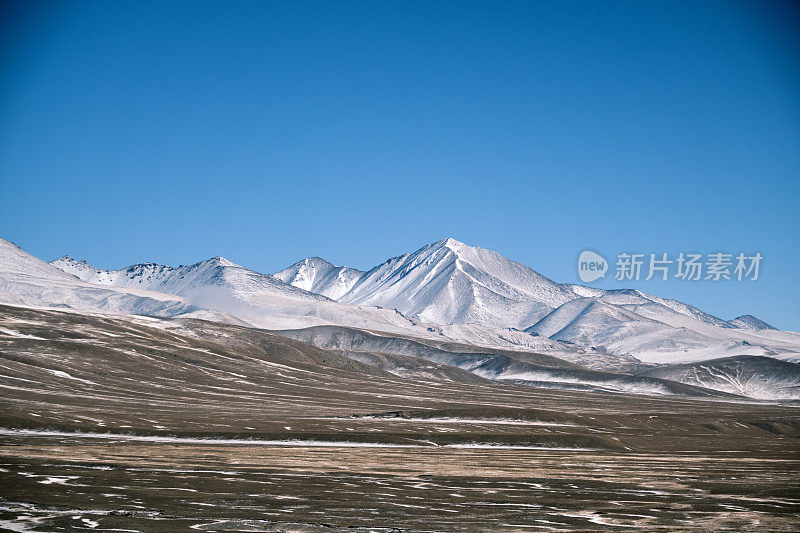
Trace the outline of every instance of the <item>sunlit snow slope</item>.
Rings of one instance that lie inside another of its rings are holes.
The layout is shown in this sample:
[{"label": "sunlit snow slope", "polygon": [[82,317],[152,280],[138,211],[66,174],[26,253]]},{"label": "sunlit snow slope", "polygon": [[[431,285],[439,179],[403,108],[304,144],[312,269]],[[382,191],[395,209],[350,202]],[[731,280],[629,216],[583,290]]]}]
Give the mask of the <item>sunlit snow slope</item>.
[{"label": "sunlit snow slope", "polygon": [[344,302],[395,308],[406,314],[417,316],[426,321],[440,324],[471,323],[496,327],[525,327],[558,306],[575,297],[574,293],[522,264],[510,260],[495,252],[466,245],[453,239],[446,239],[426,246],[412,253],[391,259],[364,274],[340,300]]},{"label": "sunlit snow slope", "polygon": [[302,260],[272,276],[287,284],[334,299],[338,299],[348,292],[365,272],[347,267],[338,267],[319,257],[313,257]]},{"label": "sunlit snow slope", "polygon": [[163,316],[194,316],[275,329],[287,329],[329,324],[426,337],[445,338],[476,345],[521,349],[556,355],[592,368],[625,368],[636,362],[624,359],[634,357],[649,363],[685,362],[744,355],[763,356],[792,360],[800,356],[800,334],[778,331],[748,314],[728,322],[686,304],[632,290],[606,290],[556,283],[531,269],[489,250],[472,247],[449,238],[392,259],[368,271],[335,266],[319,258],[302,261],[272,276],[261,274],[219,257],[176,268],[146,262],[119,270],[102,270],[66,257],[53,262],[55,269],[4,240],[5,271],[0,282],[3,300],[11,304],[58,306]]},{"label": "sunlit snow slope", "polygon": [[[762,355],[788,358],[800,353],[800,334],[776,331],[768,324],[748,314],[727,322],[685,303],[648,294],[632,289],[608,290],[569,284],[558,284],[526,266],[489,251],[448,238],[428,245],[412,253],[393,258],[363,274],[354,282],[348,278],[353,287],[336,298],[341,302],[388,307],[430,323],[440,324],[439,330],[451,335],[461,324],[462,332],[474,339],[480,336],[480,328],[494,328],[491,336],[500,336],[509,343],[535,349],[543,348],[515,331],[521,329],[528,333],[604,354],[632,355],[649,362],[689,361],[740,355]],[[314,291],[316,283],[311,281],[324,276],[328,268],[337,268],[318,258],[308,259],[321,274],[292,277],[285,273],[297,270],[301,262],[277,274],[288,283]],[[512,328],[504,334],[496,334],[496,328]],[[480,344],[495,344],[484,340]]]},{"label": "sunlit snow slope", "polygon": [[[103,287],[85,282],[31,255],[5,239],[0,238],[0,300],[6,303],[29,306],[70,308],[80,310],[99,311],[128,314],[143,314],[157,316],[172,316],[192,313],[199,310],[183,298],[142,289],[128,289],[112,287]],[[218,313],[213,313],[213,319],[224,318]]]},{"label": "sunlit snow slope", "polygon": [[[334,324],[388,331],[415,331],[412,321],[396,311],[340,304],[323,296],[287,284],[274,277],[250,270],[221,257],[216,257],[187,266],[173,267],[151,263],[144,263],[117,270],[100,269],[66,256],[54,261],[53,265],[87,282],[109,287],[142,288],[179,296],[199,307],[217,310],[233,315],[255,327],[292,328],[324,324]],[[419,333],[428,333],[424,327],[418,326]]]},{"label": "sunlit snow slope", "polygon": [[[771,329],[769,325],[748,314],[727,322],[684,303],[632,290],[606,290],[558,283],[492,251],[472,247],[452,239],[445,239],[392,259],[368,271],[335,266],[317,257],[302,261],[274,275],[261,274],[219,257],[176,268],[147,262],[118,270],[103,270],[64,256],[48,265],[5,240],[0,241],[0,301],[16,305],[173,317],[193,317],[264,328],[285,330],[330,325],[369,330],[382,334],[548,354],[593,369],[629,373],[639,371],[646,364],[670,364],[746,356],[765,356],[789,362],[800,359],[800,334]],[[535,381],[542,377],[537,373],[485,371],[484,378]],[[769,385],[747,388],[741,393],[765,395]]]}]

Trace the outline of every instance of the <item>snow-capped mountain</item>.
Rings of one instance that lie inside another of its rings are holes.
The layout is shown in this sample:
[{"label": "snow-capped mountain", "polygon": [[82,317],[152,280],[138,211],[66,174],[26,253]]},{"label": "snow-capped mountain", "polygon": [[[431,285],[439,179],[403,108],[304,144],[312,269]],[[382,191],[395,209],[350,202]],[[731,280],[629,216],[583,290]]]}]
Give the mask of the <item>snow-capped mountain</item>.
[{"label": "snow-capped mountain", "polygon": [[747,314],[746,315],[742,315],[728,322],[732,327],[755,330],[775,330],[776,328],[765,322],[751,315]]},{"label": "snow-capped mountain", "polygon": [[604,337],[624,326],[630,329],[649,330],[655,327],[663,327],[661,323],[638,315],[621,307],[603,302],[601,298],[576,298],[562,305],[525,330],[548,338],[565,340],[579,344],[605,344],[595,340],[606,340]]},{"label": "snow-capped mountain", "polygon": [[421,334],[429,333],[423,326],[414,326],[414,322],[396,311],[345,305],[328,298],[287,284],[272,276],[259,273],[236,264],[222,257],[216,257],[187,266],[174,267],[150,263],[143,263],[117,270],[103,270],[66,256],[53,261],[52,265],[87,282],[103,286],[147,289],[181,297],[198,307],[217,310],[233,315],[251,326],[269,328],[293,328],[324,324],[345,325],[387,331],[417,331]]},{"label": "snow-capped mountain", "polygon": [[116,287],[141,288],[195,299],[213,295],[199,294],[205,292],[219,293],[219,289],[229,292],[229,296],[238,301],[245,301],[254,294],[267,295],[290,299],[306,301],[326,301],[326,297],[290,286],[269,276],[252,271],[221,257],[215,257],[187,266],[173,267],[151,263],[143,263],[117,270],[103,270],[75,260],[67,255],[52,262],[52,265],[89,283]]},{"label": "snow-capped mountain", "polygon": [[682,320],[685,316],[697,320],[703,323],[725,328],[731,327],[726,321],[702,311],[690,305],[674,300],[662,298],[632,289],[619,289],[615,290],[603,290],[598,297],[603,302],[624,308],[641,316],[668,323],[673,319]]},{"label": "snow-capped mountain", "polygon": [[[20,285],[19,274],[6,274],[0,282],[0,298],[6,302],[65,306],[164,316],[197,316],[273,329],[287,329],[329,324],[430,338],[444,338],[467,344],[532,351],[559,356],[592,368],[623,368],[636,366],[635,357],[648,363],[686,362],[741,355],[767,356],[791,360],[800,354],[800,334],[777,331],[753,317],[744,316],[727,322],[686,304],[633,290],[607,290],[557,283],[523,265],[491,251],[473,247],[452,239],[444,239],[390,260],[366,272],[335,266],[317,257],[302,261],[272,276],[259,273],[219,257],[176,268],[147,262],[118,270],[103,270],[64,256],[49,265],[33,257],[6,259],[6,263],[28,272],[39,273],[38,289]],[[17,250],[16,254],[26,254],[8,242],[5,250]]]},{"label": "snow-capped mountain", "polygon": [[[348,290],[340,282],[338,302],[394,308],[407,315],[438,326],[438,331],[450,335],[461,324],[462,332],[474,339],[482,328],[490,328],[493,336],[529,349],[543,349],[515,331],[522,329],[527,333],[610,355],[631,355],[650,362],[689,361],[736,355],[775,355],[783,357],[800,352],[800,334],[770,335],[770,326],[754,317],[744,316],[728,322],[685,303],[648,294],[633,289],[609,290],[555,282],[526,266],[489,251],[448,238],[428,245],[412,253],[393,258],[363,274],[353,282],[355,271],[351,269]],[[316,286],[327,288],[326,284],[312,281],[324,278],[335,267],[317,257],[292,266],[276,275],[288,283],[314,291]],[[496,334],[496,328],[506,328],[506,334]],[[484,340],[480,344],[495,344]]]},{"label": "snow-capped mountain", "polygon": [[[649,362],[667,362],[690,359],[694,357],[705,358],[709,351],[723,356],[732,354],[727,349],[742,350],[732,353],[744,353],[763,354],[761,346],[749,345],[745,348],[740,341],[731,341],[731,331],[726,328],[723,338],[711,337],[687,327],[675,326],[633,311],[639,307],[607,303],[602,296],[593,298],[579,298],[564,304],[524,331],[553,339],[590,347],[616,354],[634,354],[639,359]],[[650,315],[665,316],[674,321],[682,321],[687,324],[712,329],[720,329],[664,308],[655,313],[648,307]],[[660,305],[651,301],[651,307]]]},{"label": "snow-capped mountain", "polygon": [[426,245],[413,253],[393,258],[363,274],[338,300],[345,303],[393,308],[427,322],[440,324],[469,323],[493,327],[525,327],[575,296],[572,292],[526,266],[508,259],[495,252],[466,245],[451,238]]},{"label": "snow-capped mountain", "polygon": [[271,275],[284,283],[337,300],[352,289],[353,285],[363,276],[365,272],[347,267],[338,267],[319,257],[313,257],[302,260],[283,270]]},{"label": "snow-capped mountain", "polygon": [[750,329],[764,329],[749,321],[747,326],[725,321],[682,302],[662,298],[631,289],[607,290],[570,284],[559,284],[528,267],[492,251],[470,246],[451,238],[427,245],[412,253],[393,258],[365,273],[348,267],[336,267],[318,256],[306,259],[272,275],[288,284],[344,302],[395,308],[405,314],[438,324],[477,324],[494,327],[527,328],[562,304],[577,298],[600,298],[603,302],[625,308],[644,317],[669,322],[669,317],[681,315],[720,327],[746,327]]},{"label": "snow-capped mountain", "polygon": [[[177,268],[147,262],[116,270],[104,270],[65,256],[48,265],[5,240],[0,240],[0,302],[13,305],[70,308],[80,311],[197,318],[275,330],[290,330],[326,325],[367,330],[382,336],[438,342],[471,346],[543,354],[569,361],[593,370],[611,370],[630,374],[655,364],[666,374],[675,364],[741,356],[765,356],[784,361],[800,361],[800,334],[775,330],[749,314],[727,322],[684,303],[632,290],[607,290],[557,283],[527,267],[493,252],[446,239],[390,260],[366,272],[335,266],[318,257],[301,261],[274,275],[261,274],[220,257]],[[541,375],[504,371],[488,378],[540,381]]]},{"label": "snow-capped mountain", "polygon": [[[191,316],[201,310],[183,298],[138,288],[134,289],[126,289],[113,287],[103,287],[86,282],[47,263],[26,252],[11,242],[0,238],[0,301],[14,305],[20,305],[36,307],[54,307],[79,310],[131,314],[142,314],[167,317],[181,314]],[[222,313],[209,312],[205,316],[213,320],[222,320],[226,318]]]}]

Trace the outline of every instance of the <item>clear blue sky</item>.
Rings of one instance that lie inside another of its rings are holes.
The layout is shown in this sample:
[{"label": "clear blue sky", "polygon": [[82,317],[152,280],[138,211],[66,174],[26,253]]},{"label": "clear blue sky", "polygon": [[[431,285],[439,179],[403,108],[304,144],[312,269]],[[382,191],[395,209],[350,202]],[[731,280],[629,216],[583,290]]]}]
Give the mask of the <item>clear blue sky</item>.
[{"label": "clear blue sky", "polygon": [[[576,282],[575,257],[585,247],[603,252],[760,251],[765,257],[760,281],[748,283],[675,282],[625,283],[663,296],[679,298],[727,319],[748,312],[783,328],[800,330],[800,28],[797,4],[774,2],[161,2],[3,2],[0,43],[0,234],[48,261],[66,253],[102,267],[121,267],[141,260],[183,265],[218,254],[265,273],[314,254],[362,269],[446,236],[498,251],[560,281]],[[600,287],[620,286],[608,279]]]}]

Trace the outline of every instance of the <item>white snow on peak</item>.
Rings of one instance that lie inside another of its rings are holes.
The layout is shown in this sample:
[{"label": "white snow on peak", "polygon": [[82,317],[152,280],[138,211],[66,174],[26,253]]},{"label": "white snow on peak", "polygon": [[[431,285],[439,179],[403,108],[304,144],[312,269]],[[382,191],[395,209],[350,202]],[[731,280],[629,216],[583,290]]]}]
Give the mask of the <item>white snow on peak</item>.
[{"label": "white snow on peak", "polygon": [[558,306],[575,297],[573,293],[524,265],[508,259],[495,252],[467,245],[451,238],[426,245],[413,253],[393,258],[367,272],[353,285],[352,289],[339,298],[341,302],[394,308],[405,314],[417,316],[426,321],[442,324],[468,323],[501,327],[526,327]]},{"label": "white snow on peak", "polygon": [[215,257],[188,266],[174,267],[152,263],[142,263],[118,270],[104,270],[66,257],[53,261],[54,265],[94,286],[141,288],[177,296],[193,305],[192,312],[179,315],[209,319],[208,310],[219,312],[252,326],[275,329],[288,329],[330,324],[391,332],[417,333],[432,336],[426,325],[416,324],[407,317],[395,311],[341,304],[321,295],[290,285],[275,277],[253,271],[219,257]]},{"label": "white snow on peak", "polygon": [[569,290],[579,297],[599,297],[603,295],[606,291],[602,289],[591,287],[578,285],[568,284],[562,284],[562,286]]},{"label": "white snow on peak", "polygon": [[791,358],[800,353],[800,334],[775,330],[748,314],[727,322],[682,302],[661,298],[635,290],[608,290],[556,283],[526,266],[491,251],[448,238],[427,245],[411,253],[393,258],[366,272],[334,265],[318,257],[307,258],[273,275],[261,274],[220,257],[177,268],[153,263],[142,263],[118,270],[101,269],[65,256],[48,265],[5,240],[0,240],[0,301],[14,305],[53,306],[159,316],[191,316],[275,329],[287,329],[329,324],[430,338],[448,339],[469,344],[544,351],[555,355],[596,354],[600,358],[635,357],[647,362],[663,363],[745,355]]},{"label": "white snow on peak", "polygon": [[730,326],[737,328],[752,330],[775,330],[776,328],[752,315],[746,314],[747,315],[742,315],[728,322]]},{"label": "white snow on peak", "polygon": [[526,330],[550,338],[561,338],[575,343],[579,337],[586,337],[581,339],[585,343],[591,343],[590,336],[594,336],[607,328],[635,322],[652,323],[654,322],[644,318],[617,306],[606,303],[599,298],[577,298],[566,303],[556,309]]},{"label": "white snow on peak", "polygon": [[[757,319],[744,317],[728,322],[682,302],[651,295],[635,289],[608,290],[569,284],[558,284],[527,267],[492,251],[470,246],[453,238],[447,238],[427,245],[412,253],[395,257],[361,275],[348,291],[344,285],[336,292],[327,291],[314,275],[334,267],[322,259],[313,258],[297,264],[275,275],[281,279],[314,292],[326,290],[323,294],[346,303],[394,308],[405,314],[438,326],[438,331],[478,336],[476,328],[512,328],[586,349],[600,350],[613,355],[632,355],[651,362],[697,360],[741,354],[779,356],[797,351],[800,335],[786,332],[770,333],[769,326]],[[531,347],[520,332],[502,334],[503,339]],[[754,338],[748,331],[762,335]]]},{"label": "white snow on peak", "polygon": [[218,256],[187,266],[174,267],[153,263],[141,263],[117,270],[107,270],[94,267],[83,262],[77,262],[68,257],[53,261],[53,265],[90,283],[119,287],[140,288],[186,297],[194,300],[204,300],[213,292],[215,301],[221,297],[220,303],[227,298],[232,300],[228,303],[247,301],[250,297],[266,295],[304,301],[320,301],[326,298],[287,285],[267,275],[261,274],[238,265],[224,258]]},{"label": "white snow on peak", "polygon": [[26,252],[13,243],[0,237],[0,273],[26,276],[49,277],[68,280],[75,280],[73,277]]},{"label": "white snow on peak", "polygon": [[679,301],[661,298],[632,289],[617,289],[613,290],[604,290],[598,297],[605,302],[625,308],[637,314],[654,320],[658,320],[673,325],[682,326],[686,316],[703,323],[726,328],[731,327],[728,323],[714,316],[701,311],[694,307]]},{"label": "white snow on peak", "polygon": [[719,341],[688,328],[677,328],[634,312],[623,306],[605,302],[603,298],[589,298],[575,299],[561,306],[525,331],[553,339],[602,350],[614,354],[627,354],[636,353],[639,358],[653,362],[663,359],[680,359],[685,357],[688,350],[704,349],[714,346],[721,349]]},{"label": "white snow on peak", "polygon": [[453,251],[457,253],[466,248],[470,248],[469,246],[462,242],[450,237],[449,237],[442,240],[432,244],[433,245],[441,245],[442,247],[446,247]]},{"label": "white snow on peak", "polygon": [[[45,262],[28,253],[9,241],[0,238],[0,301],[14,305],[41,307],[48,307],[129,314],[146,314],[156,316],[172,316],[193,311],[193,307],[182,298],[161,293],[139,289],[125,289],[100,286],[85,282],[73,275]],[[60,261],[76,265],[76,268],[92,268],[65,256]],[[214,313],[215,320],[220,318],[220,313]]]},{"label": "white snow on peak", "polygon": [[311,257],[298,262],[283,270],[272,275],[274,277],[287,284],[315,293],[320,294],[332,299],[338,299],[350,290],[365,272],[353,268],[336,266],[319,257]]},{"label": "white snow on peak", "polygon": [[232,262],[225,258],[220,256],[216,256],[202,262],[203,263],[209,263],[217,266],[226,267],[231,267],[244,268],[237,264]]}]

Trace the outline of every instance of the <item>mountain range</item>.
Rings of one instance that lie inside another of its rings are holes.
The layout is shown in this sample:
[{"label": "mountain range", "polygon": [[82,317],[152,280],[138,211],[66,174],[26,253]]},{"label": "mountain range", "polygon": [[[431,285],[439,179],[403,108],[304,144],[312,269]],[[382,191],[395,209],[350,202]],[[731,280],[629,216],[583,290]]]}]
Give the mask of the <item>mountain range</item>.
[{"label": "mountain range", "polygon": [[[285,283],[331,297],[342,303],[393,308],[407,316],[428,323],[445,325],[445,334],[456,335],[474,327],[512,330],[500,336],[510,343],[537,349],[529,340],[517,335],[517,331],[587,349],[593,348],[620,355],[632,355],[648,362],[686,361],[738,355],[774,355],[797,353],[800,335],[779,333],[767,323],[747,314],[727,321],[679,301],[662,298],[631,289],[607,290],[570,284],[560,284],[521,264],[492,251],[470,246],[451,238],[426,245],[413,253],[392,258],[366,272],[346,267],[338,267],[320,258],[306,259],[272,275]],[[465,326],[455,333],[453,325]]]},{"label": "mountain range", "polygon": [[27,253],[9,241],[0,239],[0,302],[16,305],[69,309],[80,311],[163,317],[199,318],[236,325],[284,331],[323,326],[336,326],[416,339],[424,343],[450,342],[479,347],[545,354],[594,370],[641,371],[643,366],[696,362],[731,357],[769,357],[795,365],[800,356],[800,334],[780,331],[750,314],[725,321],[685,303],[633,290],[608,290],[556,282],[528,267],[494,252],[447,238],[388,260],[367,271],[335,265],[319,257],[306,258],[274,274],[258,273],[219,256],[180,268],[145,262],[117,270],[102,269],[66,256],[47,263]]}]

